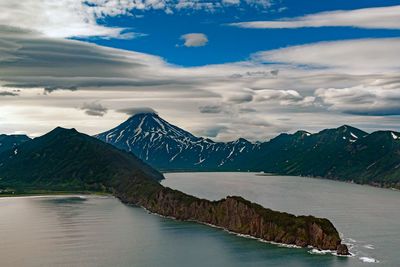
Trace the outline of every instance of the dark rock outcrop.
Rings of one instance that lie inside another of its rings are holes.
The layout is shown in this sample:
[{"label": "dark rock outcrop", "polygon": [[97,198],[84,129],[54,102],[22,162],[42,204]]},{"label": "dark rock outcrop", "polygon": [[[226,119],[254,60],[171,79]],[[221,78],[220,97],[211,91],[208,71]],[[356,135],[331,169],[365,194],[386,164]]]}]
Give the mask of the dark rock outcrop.
[{"label": "dark rock outcrop", "polygon": [[350,254],[347,246],[343,244],[340,244],[337,248],[337,254],[340,255],[348,255]]},{"label": "dark rock outcrop", "polygon": [[123,190],[115,193],[123,202],[131,204],[139,205],[154,213],[184,221],[194,221],[212,225],[223,228],[229,231],[240,234],[247,235],[267,241],[300,246],[301,247],[311,246],[323,250],[337,250],[337,254],[342,255],[348,255],[347,245],[342,244],[338,232],[330,221],[326,219],[317,218],[312,216],[297,216],[264,208],[261,206],[236,196],[230,196],[224,199],[217,201],[209,201],[204,199],[200,199],[169,188],[165,188],[160,185],[158,188],[150,191],[146,190],[147,194],[141,194],[142,188],[138,187],[132,188],[136,193]]}]

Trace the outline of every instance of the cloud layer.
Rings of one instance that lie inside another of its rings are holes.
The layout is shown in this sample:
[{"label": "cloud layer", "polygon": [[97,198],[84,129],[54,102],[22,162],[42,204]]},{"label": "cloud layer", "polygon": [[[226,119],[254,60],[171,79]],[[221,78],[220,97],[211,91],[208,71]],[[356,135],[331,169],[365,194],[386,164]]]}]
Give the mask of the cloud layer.
[{"label": "cloud layer", "polygon": [[369,29],[400,29],[400,20],[399,16],[400,12],[400,6],[391,6],[387,7],[368,8],[353,10],[344,10],[324,12],[304,16],[300,17],[290,18],[272,21],[256,21],[233,23],[229,25],[244,28],[267,29],[293,28],[316,27],[353,27]]},{"label": "cloud layer", "polygon": [[400,53],[396,53],[400,50],[400,38],[384,38],[380,39],[365,39],[342,41],[324,42],[299,46],[290,47],[276,50],[261,52],[254,56],[254,59],[264,62],[277,62],[286,64],[305,65],[316,68],[327,68],[340,72],[363,73],[367,74],[374,73],[392,73],[400,70]]},{"label": "cloud layer", "polygon": [[[6,133],[25,130],[32,135],[39,135],[58,125],[77,128],[82,131],[93,134],[109,129],[133,114],[154,109],[167,120],[197,134],[213,137],[219,140],[231,140],[241,136],[254,140],[265,140],[281,132],[302,129],[312,131],[343,124],[354,124],[365,129],[398,128],[400,78],[398,66],[400,42],[398,38],[384,39],[368,39],[319,43],[261,52],[254,55],[248,61],[188,68],[172,65],[158,56],[103,47],[85,42],[45,37],[39,33],[12,27],[0,26],[0,93],[0,131]],[[371,116],[375,118],[371,124]]]}]

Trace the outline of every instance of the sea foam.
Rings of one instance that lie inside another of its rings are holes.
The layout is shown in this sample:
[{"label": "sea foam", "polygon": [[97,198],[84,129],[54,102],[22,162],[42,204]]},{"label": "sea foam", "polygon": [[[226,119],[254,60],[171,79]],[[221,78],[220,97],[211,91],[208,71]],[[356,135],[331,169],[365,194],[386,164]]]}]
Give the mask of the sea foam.
[{"label": "sea foam", "polygon": [[361,257],[359,258],[362,262],[367,263],[378,263],[379,261],[373,258],[367,257]]}]

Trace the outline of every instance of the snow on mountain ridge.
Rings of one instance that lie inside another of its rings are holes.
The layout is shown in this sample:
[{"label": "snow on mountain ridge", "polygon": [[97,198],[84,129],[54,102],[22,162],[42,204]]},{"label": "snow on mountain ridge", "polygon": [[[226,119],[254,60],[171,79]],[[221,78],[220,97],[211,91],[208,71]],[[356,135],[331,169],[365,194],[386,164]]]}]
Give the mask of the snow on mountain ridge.
[{"label": "snow on mountain ridge", "polygon": [[96,137],[119,148],[132,152],[145,161],[156,166],[167,167],[175,166],[180,169],[183,166],[190,168],[194,166],[200,168],[204,166],[214,166],[215,168],[223,166],[226,162],[230,161],[259,145],[254,144],[242,138],[235,141],[225,143],[221,142],[215,142],[209,139],[201,137],[197,137],[186,131],[166,121],[154,113],[141,113],[133,116],[118,126],[108,131],[95,136]]}]

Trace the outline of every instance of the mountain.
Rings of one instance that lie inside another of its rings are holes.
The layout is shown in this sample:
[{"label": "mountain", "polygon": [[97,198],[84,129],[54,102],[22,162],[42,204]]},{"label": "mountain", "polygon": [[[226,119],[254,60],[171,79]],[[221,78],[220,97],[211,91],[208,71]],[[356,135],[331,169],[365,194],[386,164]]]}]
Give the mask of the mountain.
[{"label": "mountain", "polygon": [[114,184],[116,180],[126,179],[130,178],[159,180],[163,178],[161,174],[151,168],[133,155],[119,150],[92,137],[79,133],[73,129],[64,129],[59,127],[45,135],[23,143],[10,150],[0,153],[0,186],[5,187],[10,187],[20,191],[26,191],[38,189],[68,191],[75,190],[108,191]]},{"label": "mountain", "polygon": [[322,177],[332,179],[377,185],[385,187],[400,187],[400,134],[392,131],[380,131],[369,134],[351,126],[345,125],[335,129],[327,129],[315,134],[299,131],[293,134],[282,134],[271,140],[260,145],[260,149],[255,153],[249,156],[247,162],[244,163],[249,169],[291,175]]},{"label": "mountain", "polygon": [[350,126],[345,125],[335,129],[325,129],[318,133],[312,134],[305,131],[298,131],[293,134],[281,134],[267,142],[261,144],[258,153],[251,155],[249,161],[252,169],[259,169],[288,174],[301,174],[297,172],[308,171],[303,175],[324,176],[331,165],[336,165],[335,161],[341,157],[345,148],[368,134],[365,132]]},{"label": "mountain", "polygon": [[28,136],[24,135],[9,135],[1,134],[0,137],[0,153],[7,150],[14,148],[20,144],[24,142],[29,141],[30,139]]},{"label": "mountain", "polygon": [[214,225],[237,233],[249,235],[268,241],[273,241],[305,247],[310,246],[320,249],[337,250],[337,254],[348,254],[348,249],[341,241],[338,231],[329,220],[310,216],[297,216],[268,209],[239,197],[230,197],[217,201],[211,201],[194,197],[172,189],[163,187],[159,182],[163,178],[161,174],[137,158],[131,153],[125,152],[92,137],[80,133],[73,129],[56,128],[44,136],[25,142],[10,150],[0,153],[0,189],[12,189],[17,192],[86,191],[105,192],[111,193],[125,203],[141,206],[152,212],[185,221],[195,221]]},{"label": "mountain", "polygon": [[215,142],[209,139],[194,136],[190,133],[171,124],[164,120],[154,113],[141,113],[133,116],[118,126],[110,130],[95,136],[95,137],[116,147],[133,153],[150,165],[160,170],[223,170],[230,169],[239,170],[240,167],[235,168],[232,164],[238,161],[242,156],[257,148],[257,146],[242,138],[235,141],[225,143],[219,142]]},{"label": "mountain", "polygon": [[283,133],[266,142],[252,143],[244,139],[225,143],[195,136],[167,122],[154,113],[136,114],[114,129],[100,134],[95,137],[119,148],[133,153],[150,165],[160,170],[171,171],[177,170],[196,171],[260,171],[288,175],[297,175],[317,177],[383,186],[400,188],[400,134],[392,131],[378,131],[370,134],[347,124],[337,128],[323,130],[314,134],[304,131],[298,131],[292,134]]}]

